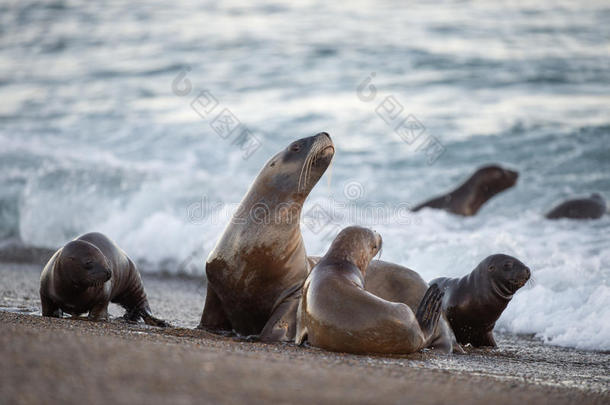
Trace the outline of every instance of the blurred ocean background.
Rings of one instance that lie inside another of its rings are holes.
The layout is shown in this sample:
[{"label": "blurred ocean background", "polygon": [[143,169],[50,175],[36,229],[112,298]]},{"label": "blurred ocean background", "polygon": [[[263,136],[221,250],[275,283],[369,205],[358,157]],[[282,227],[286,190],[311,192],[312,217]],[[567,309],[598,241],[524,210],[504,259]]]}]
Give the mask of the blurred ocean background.
[{"label": "blurred ocean background", "polygon": [[[498,328],[512,333],[533,334],[550,344],[610,351],[610,215],[598,221],[547,221],[542,215],[563,198],[599,192],[610,200],[610,4],[606,1],[501,3],[493,1],[413,4],[402,1],[357,1],[344,4],[318,1],[268,2],[147,2],[31,1],[0,2],[0,241],[55,248],[84,232],[96,230],[106,233],[140,264],[142,271],[202,274],[206,258],[240,200],[266,160],[295,139],[327,130],[338,149],[333,164],[308,198],[302,229],[309,254],[323,254],[338,229],[356,223],[373,227],[385,238],[382,259],[397,262],[419,271],[427,281],[438,276],[463,276],[491,253],[515,255],[532,268],[535,281],[518,292],[499,321]],[[488,202],[476,217],[462,218],[432,209],[406,215],[402,209],[455,188],[480,165],[495,162],[520,172],[519,184]],[[420,139],[437,139],[444,151],[433,163],[424,149],[407,143],[375,111],[389,95],[403,107],[402,116],[413,116],[426,128]],[[211,127],[212,119],[226,107],[261,145],[256,151],[246,150],[235,133],[223,139]],[[204,89],[220,103],[209,117],[201,117],[190,105]],[[377,92],[369,97],[359,97],[358,88],[368,78]]]}]

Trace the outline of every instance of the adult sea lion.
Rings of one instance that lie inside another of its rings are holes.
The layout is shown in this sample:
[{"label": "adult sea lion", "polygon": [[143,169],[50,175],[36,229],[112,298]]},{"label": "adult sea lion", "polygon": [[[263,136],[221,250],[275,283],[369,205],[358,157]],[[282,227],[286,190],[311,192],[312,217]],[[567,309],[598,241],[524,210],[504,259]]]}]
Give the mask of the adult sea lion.
[{"label": "adult sea lion", "polygon": [[493,336],[493,329],[496,322],[516,292],[529,280],[531,273],[529,268],[516,258],[502,254],[496,254],[486,258],[469,274],[461,278],[438,278],[431,281],[430,285],[439,287],[445,294],[442,307],[458,342],[462,344],[470,344],[475,347],[484,346],[497,346]]},{"label": "adult sea lion", "polygon": [[208,282],[206,299],[199,328],[215,331],[233,331],[241,335],[258,335],[262,341],[293,341],[296,327],[296,312],[303,284],[312,266],[307,257],[300,229],[300,217],[303,203],[313,187],[328,167],[334,154],[334,147],[329,135],[323,132],[311,137],[299,139],[270,159],[260,171],[206,262],[206,271]]},{"label": "adult sea lion", "polygon": [[458,215],[467,216],[472,216],[476,214],[484,203],[497,194],[515,185],[518,177],[518,172],[506,169],[496,165],[490,165],[478,169],[469,179],[456,189],[444,195],[434,198],[415,207],[412,211],[418,211],[425,207],[445,210]]},{"label": "adult sea lion", "polygon": [[565,201],[554,208],[546,214],[546,219],[558,219],[562,218],[577,219],[599,219],[606,213],[607,207],[606,202],[600,194],[596,193],[587,198],[573,199]]},{"label": "adult sea lion", "polygon": [[353,353],[412,353],[426,346],[432,336],[440,316],[443,293],[435,286],[429,289],[423,298],[416,313],[406,304],[387,301],[364,290],[364,275],[371,260],[381,248],[382,241],[380,235],[368,229],[359,227],[348,227],[341,231],[332,243],[328,251],[315,266],[306,280],[297,313],[297,329],[295,343],[300,344],[306,341],[314,346],[329,350]]},{"label": "adult sea lion", "polygon": [[126,309],[125,319],[136,323],[141,317],[148,325],[161,326],[170,326],[164,321],[156,318],[152,315],[139,273],[135,265],[129,258],[116,244],[103,234],[94,232],[83,235],[68,243],[54,254],[43,269],[41,276],[40,293],[43,316],[61,317],[63,312],[76,316],[88,312],[88,319],[96,321],[105,321],[109,320],[108,307],[110,302],[117,303]]}]

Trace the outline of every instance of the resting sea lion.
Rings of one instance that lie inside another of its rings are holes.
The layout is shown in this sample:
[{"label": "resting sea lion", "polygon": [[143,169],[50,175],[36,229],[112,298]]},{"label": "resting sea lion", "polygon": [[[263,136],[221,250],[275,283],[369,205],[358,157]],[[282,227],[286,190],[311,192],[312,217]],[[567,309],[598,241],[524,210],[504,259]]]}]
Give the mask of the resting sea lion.
[{"label": "resting sea lion", "polygon": [[486,258],[469,274],[461,278],[438,278],[431,281],[430,285],[439,287],[445,294],[443,301],[443,310],[459,343],[464,344],[470,343],[474,347],[485,346],[497,346],[492,333],[496,322],[518,289],[522,287],[529,279],[531,274],[530,269],[516,258],[502,254],[496,254]]},{"label": "resting sea lion", "polygon": [[[364,284],[365,290],[375,295],[388,301],[403,303],[409,306],[412,311],[416,312],[420,305],[424,296],[429,288],[429,286],[417,272],[406,267],[396,264],[380,260],[372,260],[366,270]],[[460,352],[461,348],[456,343],[453,333],[445,317],[441,316],[429,342],[426,347],[437,349],[446,353],[451,353],[454,349]]]},{"label": "resting sea lion", "polygon": [[332,243],[328,251],[314,267],[305,283],[297,314],[297,329],[295,341],[298,345],[307,340],[311,345],[329,350],[353,353],[411,353],[425,347],[431,338],[440,316],[443,293],[436,287],[430,288],[422,300],[416,315],[406,304],[387,301],[364,290],[364,275],[372,257],[376,255],[381,247],[382,239],[376,232],[360,227],[348,227],[341,231]]},{"label": "resting sea lion", "polygon": [[300,231],[300,216],[303,203],[313,187],[328,167],[334,154],[334,147],[328,133],[321,133],[314,136],[297,140],[269,160],[258,175],[206,262],[206,271],[208,282],[205,304],[199,328],[215,331],[233,331],[241,335],[258,335],[262,341],[293,341],[295,332],[296,312],[303,284],[311,268]]},{"label": "resting sea lion", "polygon": [[[369,292],[385,300],[397,303],[403,303],[409,306],[413,312],[417,311],[429,286],[417,272],[401,265],[381,260],[372,260],[369,264],[364,275],[364,289]],[[461,351],[461,347],[457,343],[447,320],[442,315],[426,347],[436,349],[449,354],[454,350]],[[310,261],[315,265],[322,259],[318,256],[309,256]]]},{"label": "resting sea lion", "polygon": [[151,313],[140,275],[135,265],[123,251],[112,241],[101,233],[87,233],[68,243],[52,256],[42,271],[40,290],[43,316],[62,317],[62,311],[75,316],[88,312],[88,319],[96,321],[105,321],[109,320],[108,305],[111,302],[119,304],[126,309],[125,319],[136,323],[141,317],[148,325],[161,326],[169,326],[165,321],[155,318]]},{"label": "resting sea lion", "polygon": [[515,185],[518,177],[518,172],[492,165],[480,168],[464,183],[459,187],[453,191],[445,195],[432,199],[413,208],[414,212],[426,207],[445,210],[458,215],[467,216],[472,216],[476,214],[484,203],[497,194]]},{"label": "resting sea lion", "polygon": [[606,213],[607,207],[606,202],[600,194],[594,193],[588,198],[574,199],[566,201],[557,206],[545,215],[547,219],[558,219],[562,218],[579,219],[599,219]]}]

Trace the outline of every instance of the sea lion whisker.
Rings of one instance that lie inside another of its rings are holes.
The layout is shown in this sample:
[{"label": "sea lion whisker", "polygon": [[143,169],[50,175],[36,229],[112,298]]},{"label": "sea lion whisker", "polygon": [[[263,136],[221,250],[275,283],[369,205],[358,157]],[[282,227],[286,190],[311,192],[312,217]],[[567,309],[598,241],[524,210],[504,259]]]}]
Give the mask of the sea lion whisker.
[{"label": "sea lion whisker", "polygon": [[532,289],[537,285],[537,281],[532,273],[530,277],[523,286],[527,288],[528,289]]},{"label": "sea lion whisker", "polygon": [[311,155],[312,154],[308,154],[302,165],[301,170],[299,175],[298,186],[298,191],[304,190],[306,186],[307,180],[306,182],[306,177],[304,180],[304,175],[306,172],[306,168]]}]

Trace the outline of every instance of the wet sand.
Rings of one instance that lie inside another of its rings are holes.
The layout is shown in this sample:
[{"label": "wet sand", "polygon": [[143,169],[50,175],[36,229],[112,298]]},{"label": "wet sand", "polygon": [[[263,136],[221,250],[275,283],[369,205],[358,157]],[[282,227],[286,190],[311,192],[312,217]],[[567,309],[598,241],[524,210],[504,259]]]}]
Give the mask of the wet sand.
[{"label": "wet sand", "polygon": [[[526,337],[501,334],[497,335],[500,348],[495,350],[468,350],[467,354],[449,356],[428,352],[404,356],[361,356],[327,352],[317,349],[284,344],[265,344],[218,336],[192,329],[198,322],[204,301],[205,285],[202,279],[144,275],[144,282],[154,313],[180,327],[168,329],[126,324],[117,318],[107,323],[93,323],[85,320],[44,318],[39,316],[38,281],[41,266],[5,263],[0,265],[0,337],[0,399],[6,404],[55,403],[143,403],[160,404],[281,402],[286,403],[491,403],[610,403],[610,354],[554,347]],[[117,317],[123,314],[120,308],[111,306],[111,315]]]}]

